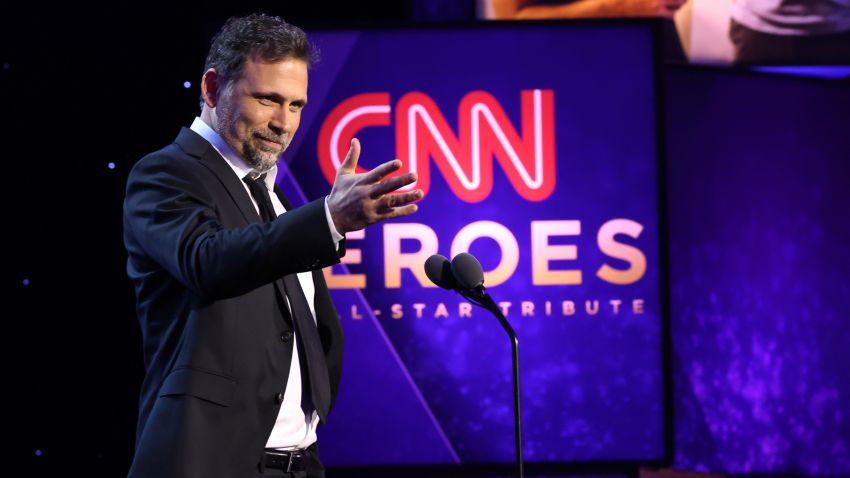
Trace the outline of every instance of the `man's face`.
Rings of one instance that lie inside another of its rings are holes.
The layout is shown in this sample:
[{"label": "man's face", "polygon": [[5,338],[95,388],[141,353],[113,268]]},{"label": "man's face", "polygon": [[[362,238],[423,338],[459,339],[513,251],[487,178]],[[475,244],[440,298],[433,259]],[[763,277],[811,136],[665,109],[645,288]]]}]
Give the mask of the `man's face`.
[{"label": "man's face", "polygon": [[218,132],[229,145],[251,166],[257,171],[264,172],[273,167],[292,139],[299,125],[301,112],[307,101],[308,74],[306,62],[296,59],[289,59],[274,63],[267,63],[258,59],[247,58],[241,77],[232,82],[221,91],[216,104],[216,115],[218,119]]}]

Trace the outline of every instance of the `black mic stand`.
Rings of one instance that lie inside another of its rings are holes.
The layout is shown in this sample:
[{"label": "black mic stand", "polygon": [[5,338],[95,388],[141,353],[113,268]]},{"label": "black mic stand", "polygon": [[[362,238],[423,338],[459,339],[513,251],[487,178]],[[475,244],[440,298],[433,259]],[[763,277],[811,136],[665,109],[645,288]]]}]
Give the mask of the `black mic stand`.
[{"label": "black mic stand", "polygon": [[483,284],[471,290],[458,289],[459,293],[471,302],[488,310],[497,318],[503,328],[510,338],[512,350],[513,380],[514,415],[516,466],[517,478],[524,478],[523,465],[522,446],[521,408],[520,399],[520,376],[519,363],[518,340],[516,333],[495,302],[484,290]]}]

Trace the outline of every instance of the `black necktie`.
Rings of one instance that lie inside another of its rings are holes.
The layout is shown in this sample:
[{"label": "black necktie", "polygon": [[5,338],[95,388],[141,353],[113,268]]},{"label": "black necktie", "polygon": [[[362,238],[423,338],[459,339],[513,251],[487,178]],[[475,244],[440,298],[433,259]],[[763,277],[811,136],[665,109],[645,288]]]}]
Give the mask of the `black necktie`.
[{"label": "black necktie", "polygon": [[[317,328],[311,311],[296,274],[288,274],[281,279],[284,292],[289,301],[290,307],[278,297],[283,315],[295,325],[296,333],[306,360],[307,374],[302,373],[302,380],[305,384],[304,390],[309,388],[311,392],[312,403],[322,421],[325,421],[330,405],[330,389],[329,378],[323,350]],[[248,185],[252,195],[257,202],[261,218],[267,223],[277,217],[265,181],[266,174],[254,179],[247,176],[242,180]]]}]

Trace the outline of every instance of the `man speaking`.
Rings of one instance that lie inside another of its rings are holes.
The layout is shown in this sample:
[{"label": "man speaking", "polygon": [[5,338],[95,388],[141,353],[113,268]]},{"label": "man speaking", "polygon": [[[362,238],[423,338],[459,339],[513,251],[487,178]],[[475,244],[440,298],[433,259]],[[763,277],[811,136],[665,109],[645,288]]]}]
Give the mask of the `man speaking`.
[{"label": "man speaking", "polygon": [[399,160],[389,161],[364,174],[355,173],[361,147],[355,138],[339,170],[329,195],[294,209],[275,182],[278,160],[296,132],[307,100],[308,70],[314,55],[304,31],[274,16],[252,15],[228,20],[212,41],[201,84],[201,115],[168,146],[141,159],[129,175],[124,206],[124,240],[128,253],[128,273],[135,287],[146,371],[141,393],[135,455],[129,474],[133,477],[176,477],[325,476],[316,445],[316,426],[330,414],[339,384],[342,355],[342,328],[320,269],[338,263],[345,250],[344,234],[383,220],[415,213],[421,190],[391,194],[416,180],[415,173],[388,177],[402,166]]}]

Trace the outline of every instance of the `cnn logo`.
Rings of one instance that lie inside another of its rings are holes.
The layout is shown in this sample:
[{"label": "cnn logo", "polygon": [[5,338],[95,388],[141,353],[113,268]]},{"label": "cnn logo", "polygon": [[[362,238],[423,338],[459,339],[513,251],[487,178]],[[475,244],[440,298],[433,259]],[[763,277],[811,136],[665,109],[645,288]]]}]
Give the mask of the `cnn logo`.
[{"label": "cnn logo", "polygon": [[495,97],[484,91],[472,91],[463,97],[458,107],[458,133],[454,132],[432,98],[423,92],[410,92],[400,98],[393,109],[388,92],[366,93],[353,96],[340,103],[329,113],[321,127],[318,142],[318,154],[322,172],[331,185],[352,138],[363,128],[395,126],[396,156],[404,162],[404,168],[396,174],[416,172],[419,180],[405,189],[421,188],[426,195],[430,187],[431,161],[435,165],[455,195],[462,200],[471,203],[480,202],[489,196],[493,188],[494,159],[500,166],[519,195],[529,201],[541,201],[552,195],[555,185],[554,91],[535,89],[521,91],[521,116],[519,133]]}]

